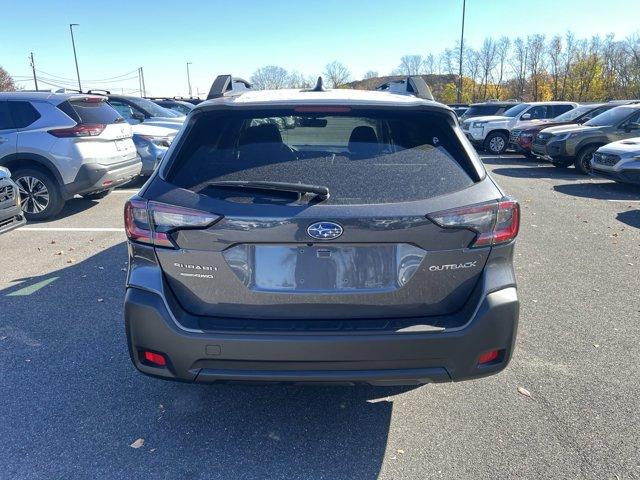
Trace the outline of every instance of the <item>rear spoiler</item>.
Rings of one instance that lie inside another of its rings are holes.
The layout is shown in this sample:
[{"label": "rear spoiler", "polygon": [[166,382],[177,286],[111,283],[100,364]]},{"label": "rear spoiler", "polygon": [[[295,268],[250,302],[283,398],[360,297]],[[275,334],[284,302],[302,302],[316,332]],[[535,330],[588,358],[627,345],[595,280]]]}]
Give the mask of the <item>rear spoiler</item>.
[{"label": "rear spoiler", "polygon": [[435,100],[429,87],[423,78],[419,76],[409,76],[404,79],[386,82],[378,86],[375,90],[404,95],[412,95],[424,99],[434,101]]},{"label": "rear spoiler", "polygon": [[225,75],[221,75],[217,76],[213,83],[207,96],[207,100],[223,97],[224,95],[241,93],[252,88],[252,85],[247,81],[241,78],[233,77],[229,74]]}]

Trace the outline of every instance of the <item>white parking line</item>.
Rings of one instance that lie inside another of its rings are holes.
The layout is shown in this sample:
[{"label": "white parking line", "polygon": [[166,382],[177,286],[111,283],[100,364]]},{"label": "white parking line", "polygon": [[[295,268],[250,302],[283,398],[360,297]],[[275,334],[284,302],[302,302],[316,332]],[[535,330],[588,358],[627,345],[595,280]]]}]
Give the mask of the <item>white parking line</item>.
[{"label": "white parking line", "polygon": [[60,232],[125,232],[124,228],[104,228],[100,227],[92,228],[85,228],[63,227],[22,227],[15,230],[16,231],[32,231],[37,232],[37,231]]}]

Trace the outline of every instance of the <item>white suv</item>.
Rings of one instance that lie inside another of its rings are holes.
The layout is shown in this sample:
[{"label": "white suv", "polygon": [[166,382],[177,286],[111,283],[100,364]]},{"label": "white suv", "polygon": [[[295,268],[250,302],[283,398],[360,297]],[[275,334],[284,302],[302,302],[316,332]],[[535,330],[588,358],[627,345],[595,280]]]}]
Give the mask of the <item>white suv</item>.
[{"label": "white suv", "polygon": [[462,129],[465,134],[474,145],[482,148],[487,152],[493,154],[502,154],[508,146],[509,134],[512,129],[520,127],[520,123],[533,120],[553,118],[579,106],[574,102],[561,102],[532,102],[519,104],[509,109],[499,116],[493,116],[475,117],[462,122]]},{"label": "white suv", "polygon": [[38,92],[0,92],[0,165],[10,169],[19,188],[24,214],[30,220],[43,220],[56,215],[63,208],[65,201],[77,194],[93,199],[105,197],[114,187],[127,182],[140,174],[141,162],[132,139],[131,126],[105,101],[105,97],[81,94]]}]

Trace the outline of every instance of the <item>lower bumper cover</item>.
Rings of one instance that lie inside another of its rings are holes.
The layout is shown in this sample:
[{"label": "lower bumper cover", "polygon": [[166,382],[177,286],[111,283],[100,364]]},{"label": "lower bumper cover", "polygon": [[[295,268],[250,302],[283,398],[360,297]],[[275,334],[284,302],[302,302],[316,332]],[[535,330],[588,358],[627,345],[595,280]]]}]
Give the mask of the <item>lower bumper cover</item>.
[{"label": "lower bumper cover", "polygon": [[20,227],[26,223],[26,220],[24,216],[20,207],[16,205],[12,207],[0,209],[0,234],[5,233]]},{"label": "lower bumper cover", "polygon": [[[235,381],[268,382],[308,382],[386,385],[401,385],[464,380],[494,374],[505,368],[511,358],[517,329],[519,306],[516,289],[508,288],[488,294],[466,326],[453,330],[414,332],[361,332],[348,334],[328,333],[257,333],[202,332],[185,330],[176,322],[160,295],[135,288],[127,288],[125,302],[125,321],[131,359],[137,369],[146,374],[166,379],[194,382]],[[151,351],[165,354],[167,367],[156,367],[145,362],[141,351]],[[478,358],[482,353],[498,349],[504,351],[496,362],[478,367]]]},{"label": "lower bumper cover", "polygon": [[142,168],[142,163],[140,157],[136,155],[134,158],[115,164],[107,165],[103,165],[95,163],[83,164],[73,182],[64,186],[66,191],[65,196],[69,198],[76,194],[87,194],[109,189],[126,183],[138,176]]},{"label": "lower bumper cover", "polygon": [[591,176],[612,180],[617,182],[638,185],[640,185],[640,169],[615,170],[603,170],[592,164],[593,168],[591,172]]}]

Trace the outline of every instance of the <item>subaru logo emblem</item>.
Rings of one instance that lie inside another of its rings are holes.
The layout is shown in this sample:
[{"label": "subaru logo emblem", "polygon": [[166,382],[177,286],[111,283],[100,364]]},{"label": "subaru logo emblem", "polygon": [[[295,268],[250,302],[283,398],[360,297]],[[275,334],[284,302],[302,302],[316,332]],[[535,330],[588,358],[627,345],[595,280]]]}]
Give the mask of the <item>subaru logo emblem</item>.
[{"label": "subaru logo emblem", "polygon": [[317,222],[310,225],[307,229],[307,233],[310,237],[321,240],[329,240],[337,238],[343,234],[343,228],[339,224],[332,222]]}]

